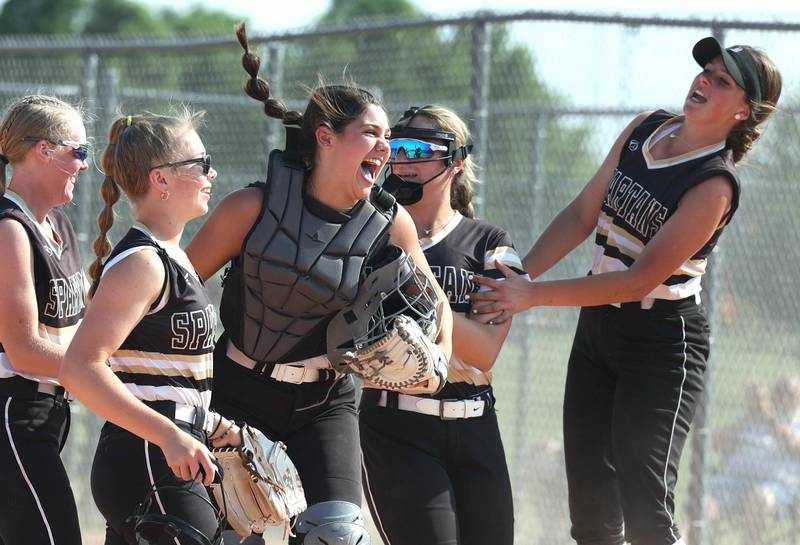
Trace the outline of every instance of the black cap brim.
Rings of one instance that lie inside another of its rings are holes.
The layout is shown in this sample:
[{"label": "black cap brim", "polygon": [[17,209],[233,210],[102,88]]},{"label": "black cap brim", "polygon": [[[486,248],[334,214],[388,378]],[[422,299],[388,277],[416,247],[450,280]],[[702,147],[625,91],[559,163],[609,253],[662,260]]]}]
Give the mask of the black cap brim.
[{"label": "black cap brim", "polygon": [[736,83],[745,90],[747,97],[757,102],[761,102],[761,87],[756,62],[746,49],[739,46],[724,49],[720,43],[713,37],[707,37],[697,42],[693,48],[692,53],[695,60],[702,67],[715,58],[720,55],[727,70]]}]

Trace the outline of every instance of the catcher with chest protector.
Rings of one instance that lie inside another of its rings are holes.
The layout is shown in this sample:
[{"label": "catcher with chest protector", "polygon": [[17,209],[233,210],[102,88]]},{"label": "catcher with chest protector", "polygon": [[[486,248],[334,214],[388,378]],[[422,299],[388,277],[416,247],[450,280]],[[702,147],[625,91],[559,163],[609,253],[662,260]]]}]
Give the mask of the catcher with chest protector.
[{"label": "catcher with chest protector", "polygon": [[[226,196],[186,250],[201,277],[207,279],[230,261],[223,288],[221,318],[226,332],[217,345],[214,358],[215,380],[212,407],[262,430],[271,440],[284,442],[299,473],[309,508],[297,518],[291,543],[369,543],[360,506],[362,496],[355,386],[351,377],[334,369],[327,357],[327,328],[333,317],[355,300],[366,277],[366,268],[391,243],[410,256],[426,278],[433,278],[417,241],[411,219],[390,197],[372,189],[376,178],[389,156],[387,113],[370,92],[350,85],[324,85],[313,91],[304,114],[288,111],[281,102],[270,97],[269,83],[258,77],[260,61],[249,49],[243,24],[236,33],[245,51],[242,64],[250,76],[244,88],[248,95],[264,103],[266,115],[283,120],[287,130],[286,150],[270,153],[268,179]],[[447,308],[442,309],[436,350],[449,358],[451,318]]]}]

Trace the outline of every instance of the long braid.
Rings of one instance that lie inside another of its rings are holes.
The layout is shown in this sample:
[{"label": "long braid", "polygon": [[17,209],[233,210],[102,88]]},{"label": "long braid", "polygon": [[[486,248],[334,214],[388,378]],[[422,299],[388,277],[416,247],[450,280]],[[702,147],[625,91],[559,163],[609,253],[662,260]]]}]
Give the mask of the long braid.
[{"label": "long braid", "polygon": [[108,237],[108,233],[113,225],[115,217],[113,207],[120,198],[120,190],[114,179],[115,156],[116,148],[119,138],[126,127],[126,119],[122,118],[114,122],[109,133],[109,143],[103,155],[102,162],[105,177],[101,185],[101,194],[105,205],[98,217],[97,222],[100,231],[93,244],[93,249],[96,257],[89,270],[92,285],[91,294],[93,294],[98,282],[103,259],[112,251],[112,245]]},{"label": "long braid", "polygon": [[250,77],[244,84],[244,90],[248,96],[264,103],[264,113],[270,117],[280,119],[286,124],[300,125],[303,117],[301,113],[289,110],[281,100],[270,97],[271,88],[269,83],[258,75],[260,68],[260,57],[249,49],[245,23],[241,22],[234,28],[238,41],[245,52],[242,57],[242,66]]}]

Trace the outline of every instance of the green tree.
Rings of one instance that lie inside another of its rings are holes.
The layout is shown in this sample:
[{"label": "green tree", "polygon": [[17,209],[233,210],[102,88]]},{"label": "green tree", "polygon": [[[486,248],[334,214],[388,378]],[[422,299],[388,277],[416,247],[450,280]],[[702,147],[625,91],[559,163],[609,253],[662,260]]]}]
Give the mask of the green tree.
[{"label": "green tree", "polygon": [[7,0],[0,11],[0,34],[34,34],[63,35],[74,34],[80,30],[76,27],[78,20],[75,15],[84,10],[88,4],[88,0]]},{"label": "green tree", "polygon": [[88,35],[106,34],[127,35],[165,36],[171,34],[173,30],[165,19],[157,16],[144,5],[131,0],[96,0],[91,4],[88,20],[82,32]]},{"label": "green tree", "polygon": [[[589,147],[591,128],[577,124],[566,125],[560,118],[550,115],[533,115],[534,111],[568,106],[568,101],[553,91],[537,74],[535,55],[527,47],[513,43],[508,25],[490,25],[489,96],[490,111],[481,161],[484,184],[480,189],[483,199],[480,214],[521,235],[520,246],[526,245],[532,235],[542,229],[536,191],[557,191],[557,200],[566,203],[589,178],[601,159]],[[451,26],[321,38],[287,45],[284,59],[284,88],[279,90],[280,96],[289,98],[291,106],[300,109],[304,103],[304,92],[295,82],[311,85],[317,81],[317,73],[332,82],[341,81],[343,72],[359,84],[375,91],[381,96],[393,120],[409,106],[437,103],[453,108],[466,120],[471,120],[470,98],[474,92],[472,81],[474,70],[471,26]],[[424,18],[425,14],[407,0],[336,0],[318,24],[323,27],[342,25],[358,21],[404,18]],[[518,213],[522,207],[529,207],[525,214]],[[519,204],[509,209],[508,202]]]}]

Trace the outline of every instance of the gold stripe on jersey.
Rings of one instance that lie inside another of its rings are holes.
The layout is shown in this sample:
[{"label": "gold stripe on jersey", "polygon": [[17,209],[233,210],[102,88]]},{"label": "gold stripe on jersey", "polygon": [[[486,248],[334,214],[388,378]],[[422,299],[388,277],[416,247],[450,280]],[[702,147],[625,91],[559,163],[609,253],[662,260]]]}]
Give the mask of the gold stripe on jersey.
[{"label": "gold stripe on jersey", "polygon": [[208,379],[213,377],[213,372],[210,368],[198,371],[196,370],[182,369],[158,366],[131,365],[129,364],[121,365],[117,362],[109,361],[112,371],[143,375],[158,376],[179,376],[193,379],[198,381]]},{"label": "gold stripe on jersey", "polygon": [[[592,270],[594,275],[610,272],[624,271],[629,269],[628,265],[619,259],[613,256],[606,255],[606,249],[612,248],[621,254],[635,261],[644,249],[644,245],[640,240],[612,222],[610,218],[604,211],[600,213],[596,234],[606,237],[606,244],[594,244],[594,256]],[[674,276],[680,275],[692,277],[688,281],[678,284],[668,285],[662,283],[646,296],[646,298],[666,299],[671,300],[681,299],[696,294],[701,290],[700,277],[705,273],[707,265],[707,259],[689,259],[669,275]]]},{"label": "gold stripe on jersey", "polygon": [[484,271],[496,270],[495,261],[498,261],[509,267],[522,271],[523,269],[521,259],[520,257],[514,248],[509,246],[499,246],[491,250],[486,252],[484,258]]},{"label": "gold stripe on jersey", "polygon": [[484,372],[472,366],[465,362],[457,355],[453,354],[450,359],[448,365],[448,372],[447,383],[464,383],[477,386],[490,385],[492,381],[492,376],[491,372]]},{"label": "gold stripe on jersey", "polygon": [[596,233],[602,236],[605,236],[608,240],[609,244],[614,246],[621,253],[634,259],[640,254],[645,245],[637,238],[622,228],[613,223],[611,219],[605,212],[601,212],[599,217]]},{"label": "gold stripe on jersey", "polygon": [[[624,230],[611,222],[607,214],[601,213],[596,233],[607,238],[606,246],[599,245],[595,245],[596,248],[602,249],[606,247],[612,247],[622,254],[634,260],[638,258],[644,248],[644,244]],[[676,275],[699,276],[705,273],[707,264],[707,259],[689,259],[670,275]],[[602,256],[606,259],[614,259],[607,256]],[[617,267],[613,270],[620,270]]]},{"label": "gold stripe on jersey", "polygon": [[209,351],[207,353],[191,355],[189,354],[167,354],[160,352],[150,352],[146,351],[121,349],[116,351],[113,356],[117,358],[142,358],[152,360],[167,360],[177,362],[185,362],[190,363],[194,362],[209,361],[213,359],[213,353]]},{"label": "gold stripe on jersey", "polygon": [[705,259],[688,260],[672,274],[675,275],[683,275],[695,277],[703,275],[706,271],[708,260],[704,258]]},{"label": "gold stripe on jersey", "polygon": [[213,373],[213,353],[209,353],[197,355],[173,354],[168,354],[129,350],[119,350],[108,360],[113,371],[166,376],[181,376],[199,380],[203,380],[211,377]]}]

